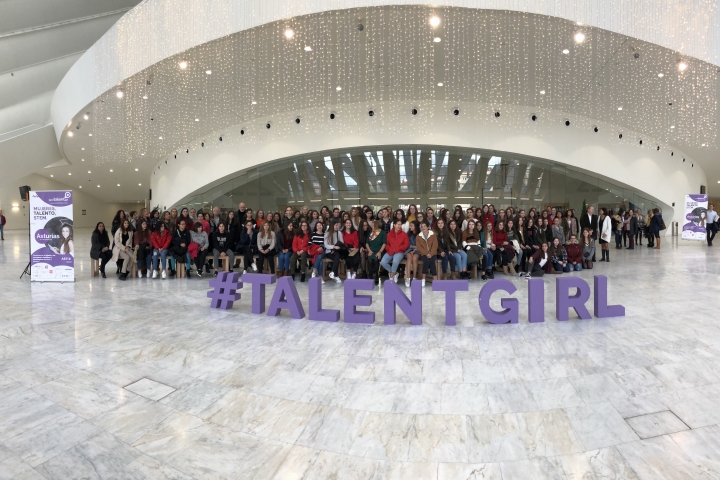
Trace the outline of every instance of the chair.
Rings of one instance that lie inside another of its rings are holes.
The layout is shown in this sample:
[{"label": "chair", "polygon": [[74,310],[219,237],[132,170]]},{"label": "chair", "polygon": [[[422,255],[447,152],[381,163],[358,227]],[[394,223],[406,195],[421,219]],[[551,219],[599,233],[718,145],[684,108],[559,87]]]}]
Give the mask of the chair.
[{"label": "chair", "polygon": [[225,256],[227,257],[221,258],[220,259],[221,263],[222,261],[222,270],[226,272],[227,272],[230,270],[229,261],[229,257]]},{"label": "chair", "polygon": [[100,263],[99,259],[92,259],[91,257],[91,277],[94,277],[99,276],[99,271]]},{"label": "chair", "polygon": [[130,276],[133,278],[137,277],[137,271],[138,273],[137,266],[137,259],[138,247],[134,247],[133,250],[132,264],[131,268],[131,272]]},{"label": "chair", "polygon": [[177,277],[180,278],[186,278],[186,266],[184,262],[180,262],[178,261],[176,262],[177,266]]}]

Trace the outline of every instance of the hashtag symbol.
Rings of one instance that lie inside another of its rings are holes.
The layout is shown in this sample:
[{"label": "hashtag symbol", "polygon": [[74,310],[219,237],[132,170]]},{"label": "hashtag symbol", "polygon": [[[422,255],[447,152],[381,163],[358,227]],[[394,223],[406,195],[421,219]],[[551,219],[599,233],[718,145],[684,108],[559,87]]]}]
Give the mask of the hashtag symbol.
[{"label": "hashtag symbol", "polygon": [[235,292],[244,285],[238,281],[239,276],[239,272],[221,272],[215,279],[210,280],[209,284],[214,290],[207,292],[207,297],[211,299],[211,308],[228,310],[232,308],[234,301],[239,300],[241,295]]}]

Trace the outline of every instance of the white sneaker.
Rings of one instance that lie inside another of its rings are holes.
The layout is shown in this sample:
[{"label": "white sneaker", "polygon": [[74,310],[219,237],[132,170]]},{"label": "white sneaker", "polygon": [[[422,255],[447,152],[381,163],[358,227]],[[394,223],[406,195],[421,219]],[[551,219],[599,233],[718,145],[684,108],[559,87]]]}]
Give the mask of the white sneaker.
[{"label": "white sneaker", "polygon": [[311,275],[311,278],[315,278],[316,277],[316,273],[314,270]]},{"label": "white sneaker", "polygon": [[162,279],[166,279],[166,272],[164,269],[161,273],[161,275]]},{"label": "white sneaker", "polygon": [[424,277],[421,281],[421,286],[424,287],[425,287],[425,286],[426,281]]},{"label": "white sneaker", "polygon": [[406,278],[405,280],[405,284],[406,288],[410,288],[411,284],[411,280],[410,278]]},{"label": "white sneaker", "polygon": [[329,274],[329,278],[331,279],[335,279],[334,271],[333,273],[332,270]]},{"label": "white sneaker", "polygon": [[153,270],[152,277],[154,279],[158,278],[157,277],[157,270]]},{"label": "white sneaker", "polygon": [[258,271],[257,267],[255,263],[252,263],[251,268],[252,266],[253,271],[256,272]]},{"label": "white sneaker", "polygon": [[342,281],[339,277],[335,277],[335,282],[339,284],[343,282]]},{"label": "white sneaker", "polygon": [[138,271],[138,278],[143,278],[142,271]]}]

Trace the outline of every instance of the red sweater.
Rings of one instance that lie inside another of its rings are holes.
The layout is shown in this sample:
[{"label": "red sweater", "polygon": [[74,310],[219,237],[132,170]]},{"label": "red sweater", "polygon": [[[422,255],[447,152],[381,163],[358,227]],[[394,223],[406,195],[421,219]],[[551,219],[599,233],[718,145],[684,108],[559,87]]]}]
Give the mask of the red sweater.
[{"label": "red sweater", "polygon": [[569,264],[570,263],[582,263],[582,253],[583,247],[579,244],[569,244],[565,246]]},{"label": "red sweater", "polygon": [[309,236],[310,235],[306,234],[304,236],[300,233],[301,234],[297,234],[293,237],[292,246],[292,251],[295,252],[302,250],[308,252]]},{"label": "red sweater", "polygon": [[404,231],[396,232],[393,228],[386,236],[386,248],[385,252],[391,255],[398,253],[404,253],[409,247],[409,237]]},{"label": "red sweater", "polygon": [[493,214],[488,213],[484,213],[481,217],[482,222],[482,226],[481,231],[485,226],[488,222],[489,223],[494,226],[494,218]]},{"label": "red sweater", "polygon": [[493,243],[498,246],[502,246],[503,243],[508,241],[507,239],[507,235],[505,231],[494,231],[493,234]]},{"label": "red sweater", "polygon": [[159,230],[158,230],[151,233],[151,243],[154,249],[163,250],[168,249],[172,241],[172,236],[167,229],[165,230],[164,235],[161,236]]},{"label": "red sweater", "polygon": [[343,242],[348,249],[354,248],[358,248],[359,244],[358,234],[356,230],[351,233],[343,232]]}]

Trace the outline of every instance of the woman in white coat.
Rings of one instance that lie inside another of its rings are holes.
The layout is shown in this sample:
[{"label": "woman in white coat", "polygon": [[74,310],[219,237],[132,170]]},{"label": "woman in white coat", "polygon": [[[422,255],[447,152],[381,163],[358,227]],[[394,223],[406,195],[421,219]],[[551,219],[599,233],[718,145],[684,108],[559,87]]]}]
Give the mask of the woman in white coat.
[{"label": "woman in white coat", "polygon": [[128,269],[131,264],[133,256],[133,231],[129,220],[125,219],[115,233],[114,238],[113,255],[112,259],[115,263],[119,260],[123,260],[123,264],[119,279],[125,281],[128,275]]},{"label": "woman in white coat", "polygon": [[602,253],[602,258],[600,261],[605,261],[609,262],[609,243],[612,234],[611,219],[607,214],[606,208],[600,208],[600,215],[598,219],[599,241],[601,245]]}]

